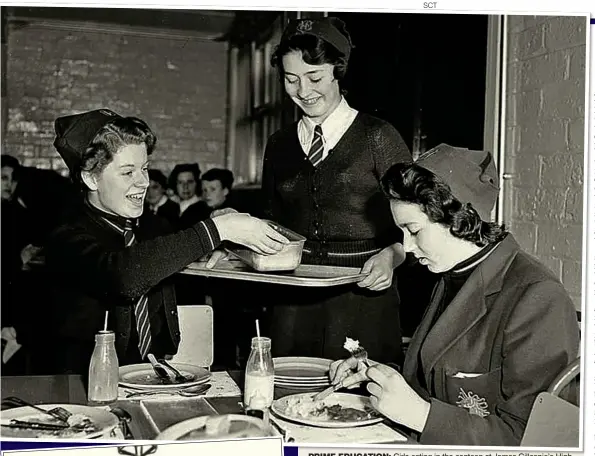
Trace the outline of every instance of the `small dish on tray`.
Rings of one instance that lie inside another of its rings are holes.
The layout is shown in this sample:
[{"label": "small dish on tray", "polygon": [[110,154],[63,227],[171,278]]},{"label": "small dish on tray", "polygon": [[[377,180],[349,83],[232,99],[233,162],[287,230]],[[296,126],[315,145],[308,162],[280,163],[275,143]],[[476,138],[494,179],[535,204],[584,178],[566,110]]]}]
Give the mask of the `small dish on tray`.
[{"label": "small dish on tray", "polygon": [[228,243],[226,250],[231,254],[255,270],[260,272],[279,271],[293,271],[300,265],[301,261],[303,248],[306,238],[272,221],[265,220],[272,228],[287,238],[290,242],[283,247],[278,253],[270,255],[264,255],[260,254],[240,245]]}]

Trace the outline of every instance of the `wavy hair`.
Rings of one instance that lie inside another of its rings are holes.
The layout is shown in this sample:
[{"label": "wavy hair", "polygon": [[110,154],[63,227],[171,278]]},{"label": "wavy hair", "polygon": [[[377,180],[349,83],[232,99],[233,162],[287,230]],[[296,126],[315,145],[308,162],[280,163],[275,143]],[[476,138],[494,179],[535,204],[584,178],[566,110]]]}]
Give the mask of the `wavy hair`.
[{"label": "wavy hair", "polygon": [[464,204],[455,197],[450,188],[445,182],[429,170],[415,164],[395,164],[386,172],[381,181],[384,192],[388,198],[418,205],[431,221],[447,227],[453,236],[474,243],[478,248],[503,239],[507,232],[504,225],[482,220],[480,216],[470,203]]},{"label": "wavy hair", "polygon": [[181,173],[186,172],[192,173],[196,183],[196,194],[200,196],[201,172],[198,163],[183,163],[175,166],[170,175],[168,180],[169,182],[169,187],[173,190],[175,194],[179,196],[177,189],[177,183],[178,177]]},{"label": "wavy hair", "polygon": [[72,177],[73,181],[82,189],[86,188],[82,181],[81,174],[84,171],[95,174],[100,174],[113,159],[115,154],[123,147],[130,145],[138,145],[145,144],[148,156],[152,154],[155,148],[157,139],[155,134],[143,120],[135,117],[125,117],[116,119],[102,127],[91,142],[82,156],[80,169]]},{"label": "wavy hair", "polygon": [[[301,51],[304,62],[310,65],[319,65],[328,64],[333,65],[333,77],[340,83],[345,76],[348,66],[348,60],[345,55],[332,45],[326,41],[316,36],[303,34],[304,35],[294,35],[287,39],[282,40],[276,47],[271,56],[271,65],[277,69],[279,77],[282,83],[284,78],[283,57],[293,51]],[[341,93],[346,93],[343,89]]]}]

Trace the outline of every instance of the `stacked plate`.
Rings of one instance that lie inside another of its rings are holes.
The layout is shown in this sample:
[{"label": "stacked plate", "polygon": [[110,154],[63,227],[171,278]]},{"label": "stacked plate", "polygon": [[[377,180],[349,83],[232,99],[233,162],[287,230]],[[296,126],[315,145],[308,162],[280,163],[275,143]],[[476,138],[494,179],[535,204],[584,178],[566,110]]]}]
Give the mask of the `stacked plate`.
[{"label": "stacked plate", "polygon": [[329,374],[329,368],[332,361],[328,359],[308,357],[282,357],[274,359],[275,373],[275,385],[279,387],[290,389],[309,390],[315,390],[324,388],[330,385]]}]

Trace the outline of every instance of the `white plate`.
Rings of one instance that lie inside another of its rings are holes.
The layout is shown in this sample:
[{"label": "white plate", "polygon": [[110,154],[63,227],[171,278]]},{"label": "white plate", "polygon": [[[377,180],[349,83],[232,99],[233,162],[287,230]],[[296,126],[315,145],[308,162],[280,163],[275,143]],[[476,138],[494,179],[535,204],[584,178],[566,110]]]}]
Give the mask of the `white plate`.
[{"label": "white plate", "polygon": [[303,391],[319,391],[329,386],[330,385],[312,386],[293,385],[275,384],[276,387],[290,390]]},{"label": "white plate", "polygon": [[329,359],[310,357],[280,357],[273,359],[275,370],[275,377],[279,379],[307,381],[318,381],[327,380],[330,365],[333,361]]},{"label": "white plate", "polygon": [[328,377],[317,379],[292,378],[291,378],[275,376],[275,381],[279,381],[288,383],[311,384],[327,384],[330,382],[329,377]]},{"label": "white plate", "polygon": [[[118,418],[112,413],[104,409],[80,405],[70,404],[40,404],[39,407],[48,410],[57,407],[61,407],[73,414],[79,414],[84,415],[91,420],[98,430],[87,434],[83,432],[74,433],[59,435],[54,433],[57,431],[49,431],[35,430],[1,427],[1,433],[2,437],[7,438],[35,438],[58,439],[92,439],[101,437],[106,438],[114,437],[109,434],[120,424]],[[2,411],[0,414],[3,422],[15,419],[25,421],[35,421],[59,423],[47,415],[28,406],[25,406]]]},{"label": "white plate", "polygon": [[330,386],[330,382],[310,383],[295,382],[287,381],[275,380],[274,383],[276,385],[292,386],[303,387],[319,387]]},{"label": "white plate", "polygon": [[[122,366],[119,370],[120,385],[130,388],[139,389],[178,389],[181,387],[187,387],[201,384],[207,382],[211,376],[211,372],[201,367],[188,364],[178,363],[169,363],[184,375],[189,375],[193,376],[193,380],[188,382],[180,383],[164,384],[160,382],[151,365],[147,363],[145,364],[137,364]],[[173,372],[171,375],[173,382]]]},{"label": "white plate", "polygon": [[314,381],[306,381],[290,380],[278,378],[274,378],[274,383],[287,384],[306,386],[313,386],[328,385],[330,384],[330,380],[328,378],[324,380]]},{"label": "white plate", "polygon": [[[331,421],[315,417],[305,417],[292,415],[286,410],[288,401],[296,399],[302,399],[306,400],[312,397],[315,393],[307,392],[283,397],[274,401],[271,408],[274,413],[281,418],[292,421],[316,427],[335,428],[344,428],[370,425],[380,422],[384,419],[380,416],[363,420],[335,421]],[[372,409],[369,398],[363,396],[345,393],[333,393],[321,402],[327,405],[339,405],[363,411],[367,408]]]},{"label": "white plate", "polygon": [[[212,435],[205,433],[198,438],[194,435],[191,440],[203,440],[226,439],[256,437],[265,437],[271,434],[264,428],[263,421],[253,417],[233,414],[235,415],[227,415],[231,421],[230,432],[218,435]],[[155,440],[163,440],[174,441],[179,440],[191,432],[198,430],[206,424],[208,418],[218,418],[222,416],[212,415],[210,416],[202,416],[186,420],[175,424],[166,429],[156,436]]]}]

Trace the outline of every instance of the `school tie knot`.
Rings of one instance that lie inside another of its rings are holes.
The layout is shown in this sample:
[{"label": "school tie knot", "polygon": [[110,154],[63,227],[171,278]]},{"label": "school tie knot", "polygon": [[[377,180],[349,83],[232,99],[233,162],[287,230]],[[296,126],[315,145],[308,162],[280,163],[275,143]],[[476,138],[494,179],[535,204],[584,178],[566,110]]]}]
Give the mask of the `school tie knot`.
[{"label": "school tie knot", "polygon": [[309,151],[308,158],[313,165],[315,166],[319,164],[323,157],[324,147],[324,142],[322,128],[318,123],[314,130],[314,134],[311,145]]},{"label": "school tie knot", "polygon": [[125,246],[128,247],[134,243],[136,239],[135,238],[134,230],[136,227],[136,221],[131,219],[127,219],[125,220],[124,231],[124,236]]}]

